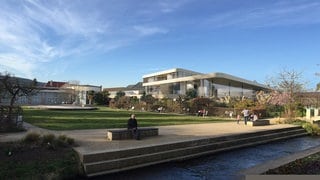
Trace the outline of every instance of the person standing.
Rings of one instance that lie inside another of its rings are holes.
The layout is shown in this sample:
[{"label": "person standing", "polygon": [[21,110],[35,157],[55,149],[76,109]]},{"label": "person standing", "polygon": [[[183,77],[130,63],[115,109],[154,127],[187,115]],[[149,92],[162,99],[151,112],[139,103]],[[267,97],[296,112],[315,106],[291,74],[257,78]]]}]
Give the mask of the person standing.
[{"label": "person standing", "polygon": [[258,118],[257,114],[253,114],[253,121],[257,121],[258,119]]},{"label": "person standing", "polygon": [[137,140],[139,140],[140,139],[139,134],[138,128],[138,124],[134,114],[131,114],[130,118],[128,120],[127,125],[127,129],[131,131],[133,137]]},{"label": "person standing", "polygon": [[233,111],[229,111],[229,116],[231,120],[233,117]]},{"label": "person standing", "polygon": [[244,117],[244,122],[246,126],[247,124],[248,119],[249,121],[249,110],[245,108],[246,109],[243,109],[242,113]]},{"label": "person standing", "polygon": [[237,124],[239,124],[239,122],[241,119],[241,117],[239,113],[237,116]]}]

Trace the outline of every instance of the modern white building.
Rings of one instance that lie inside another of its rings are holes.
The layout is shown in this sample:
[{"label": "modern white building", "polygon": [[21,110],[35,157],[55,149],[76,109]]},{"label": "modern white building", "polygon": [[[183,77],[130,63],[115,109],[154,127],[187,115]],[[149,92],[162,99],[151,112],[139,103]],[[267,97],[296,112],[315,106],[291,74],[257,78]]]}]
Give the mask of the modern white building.
[{"label": "modern white building", "polygon": [[206,74],[196,72],[180,68],[176,68],[167,70],[146,75],[143,76],[143,85],[145,88],[146,94],[150,94],[157,98],[175,98],[181,95],[185,95],[188,89],[195,89],[199,97],[217,97],[217,98],[226,96],[237,97],[241,97],[245,96],[250,98],[254,96],[256,91],[263,90],[269,90],[266,86],[258,83],[254,81],[250,81],[242,78],[219,72]]}]

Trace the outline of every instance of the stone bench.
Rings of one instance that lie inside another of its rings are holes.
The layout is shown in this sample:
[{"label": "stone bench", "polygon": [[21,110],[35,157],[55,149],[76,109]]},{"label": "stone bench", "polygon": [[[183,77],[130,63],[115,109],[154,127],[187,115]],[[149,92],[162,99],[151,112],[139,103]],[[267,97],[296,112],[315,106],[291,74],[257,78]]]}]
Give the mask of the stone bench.
[{"label": "stone bench", "polygon": [[[107,139],[111,141],[114,140],[120,140],[129,139],[133,139],[132,133],[130,130],[124,129],[113,129],[111,130],[107,130]],[[158,128],[142,127],[140,128],[138,128],[139,133],[139,137],[142,138],[146,137],[155,136],[159,135],[159,130]]]},{"label": "stone bench", "polygon": [[269,120],[259,119],[255,121],[247,121],[247,125],[250,126],[257,126],[270,125],[270,124]]}]

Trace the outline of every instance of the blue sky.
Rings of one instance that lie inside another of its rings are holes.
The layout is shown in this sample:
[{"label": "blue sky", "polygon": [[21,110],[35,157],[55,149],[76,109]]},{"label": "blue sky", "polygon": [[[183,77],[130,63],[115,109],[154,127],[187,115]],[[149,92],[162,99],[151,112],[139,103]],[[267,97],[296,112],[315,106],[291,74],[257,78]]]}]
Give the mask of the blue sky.
[{"label": "blue sky", "polygon": [[284,69],[301,72],[303,81],[307,83],[307,88],[314,89],[320,78],[314,74],[320,71],[320,1],[316,0],[216,0],[101,0],[30,0],[26,1],[18,0],[0,0],[0,72],[6,71],[18,76],[37,79],[44,82],[51,80],[60,81],[78,80],[82,84],[101,85],[105,87],[113,87],[124,86],[142,81],[142,75],[178,67],[204,73],[222,72],[263,83],[270,77],[274,77]]}]

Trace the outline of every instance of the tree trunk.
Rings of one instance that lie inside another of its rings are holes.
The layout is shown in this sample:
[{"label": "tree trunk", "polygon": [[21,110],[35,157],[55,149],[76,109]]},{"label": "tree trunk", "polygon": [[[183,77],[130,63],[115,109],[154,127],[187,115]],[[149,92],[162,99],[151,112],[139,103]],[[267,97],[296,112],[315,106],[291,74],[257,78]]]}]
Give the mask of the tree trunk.
[{"label": "tree trunk", "polygon": [[16,96],[17,92],[11,97],[10,102],[10,104],[8,108],[8,112],[7,123],[8,128],[13,127],[14,127],[15,123],[14,121],[13,110]]}]

